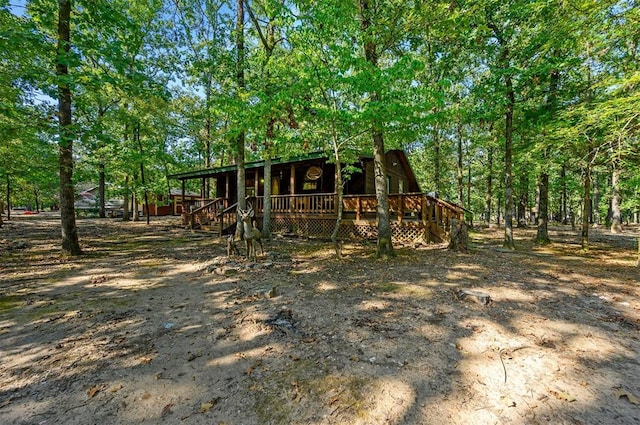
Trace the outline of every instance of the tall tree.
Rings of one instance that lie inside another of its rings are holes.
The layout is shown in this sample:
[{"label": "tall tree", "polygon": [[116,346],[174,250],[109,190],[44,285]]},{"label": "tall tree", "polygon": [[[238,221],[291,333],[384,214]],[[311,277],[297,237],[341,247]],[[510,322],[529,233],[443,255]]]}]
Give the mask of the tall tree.
[{"label": "tall tree", "polygon": [[[374,161],[374,175],[377,206],[378,234],[376,257],[386,257],[395,256],[391,235],[389,204],[387,193],[386,161],[384,140],[383,125],[378,119],[373,119],[371,127],[371,131]],[[365,59],[370,65],[374,73],[379,72],[379,57],[377,41],[375,37],[376,30],[372,20],[376,15],[375,8],[371,5],[370,0],[359,0],[359,16],[364,48]],[[379,88],[374,87],[370,95],[372,103],[380,102]]]},{"label": "tall tree", "polygon": [[[237,95],[239,99],[243,99],[245,88],[245,36],[244,38],[245,25],[244,4],[243,0],[237,0],[237,10],[235,42],[236,44],[236,73]],[[245,165],[245,130],[240,123],[241,127],[237,133],[234,147],[237,170],[237,179],[236,183],[237,191],[237,209],[246,210],[246,192],[245,188],[246,184]],[[236,230],[236,238],[243,234],[242,222],[238,220]]]},{"label": "tall tree", "polygon": [[58,84],[58,100],[59,140],[60,186],[60,206],[62,230],[62,251],[67,254],[74,255],[82,254],[78,238],[78,234],[75,217],[75,208],[74,203],[75,197],[73,179],[73,146],[74,134],[72,126],[72,104],[68,65],[71,58],[70,26],[71,20],[71,0],[58,0],[58,39],[56,65],[56,72]]}]

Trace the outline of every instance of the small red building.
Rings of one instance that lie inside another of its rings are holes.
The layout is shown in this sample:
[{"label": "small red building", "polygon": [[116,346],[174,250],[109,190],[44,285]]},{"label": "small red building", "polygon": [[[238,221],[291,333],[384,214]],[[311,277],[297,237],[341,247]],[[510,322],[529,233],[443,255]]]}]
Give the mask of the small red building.
[{"label": "small red building", "polygon": [[[165,194],[155,195],[152,201],[149,205],[149,215],[156,216],[181,215],[183,212],[183,204],[192,205],[197,200],[201,200],[201,195],[193,193],[185,193],[184,198],[181,191],[182,190],[172,189],[168,195]],[[143,205],[143,214],[146,215],[146,209]]]}]

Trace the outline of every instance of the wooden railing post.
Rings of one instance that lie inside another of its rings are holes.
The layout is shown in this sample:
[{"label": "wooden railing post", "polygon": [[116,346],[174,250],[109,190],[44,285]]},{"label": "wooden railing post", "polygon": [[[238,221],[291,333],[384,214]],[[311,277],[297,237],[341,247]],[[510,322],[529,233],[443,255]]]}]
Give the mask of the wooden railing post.
[{"label": "wooden railing post", "polygon": [[360,220],[361,218],[361,200],[360,196],[356,196],[356,220]]},{"label": "wooden railing post", "polygon": [[403,194],[399,194],[398,197],[398,204],[397,211],[398,221],[399,223],[403,221],[404,209],[404,201]]}]

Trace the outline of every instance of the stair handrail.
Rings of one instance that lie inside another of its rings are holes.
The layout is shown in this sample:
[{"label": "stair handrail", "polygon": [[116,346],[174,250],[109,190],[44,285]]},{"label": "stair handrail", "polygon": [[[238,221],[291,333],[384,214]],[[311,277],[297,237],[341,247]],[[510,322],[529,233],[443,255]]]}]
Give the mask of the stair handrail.
[{"label": "stair handrail", "polygon": [[197,213],[208,208],[218,202],[223,201],[227,198],[221,197],[219,197],[207,203],[202,206],[197,208],[190,212],[192,215]]}]

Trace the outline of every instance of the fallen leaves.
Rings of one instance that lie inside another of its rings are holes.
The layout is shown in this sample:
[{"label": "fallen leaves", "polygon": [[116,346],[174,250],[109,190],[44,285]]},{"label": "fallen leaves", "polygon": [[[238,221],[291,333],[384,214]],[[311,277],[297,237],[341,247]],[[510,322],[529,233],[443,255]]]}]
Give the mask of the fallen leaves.
[{"label": "fallen leaves", "polygon": [[206,402],[203,402],[200,406],[198,413],[202,414],[206,413],[214,407],[218,403],[220,399],[219,397],[216,397]]},{"label": "fallen leaves", "polygon": [[153,360],[152,358],[148,356],[145,356],[139,359],[139,360],[141,364],[150,364]]},{"label": "fallen leaves", "polygon": [[619,389],[614,392],[614,395],[618,398],[625,398],[631,403],[635,405],[640,405],[640,397],[639,397],[632,393],[624,390]]},{"label": "fallen leaves", "polygon": [[576,401],[576,398],[564,391],[549,389],[548,391],[558,399],[563,401],[572,402]]},{"label": "fallen leaves", "polygon": [[173,408],[173,403],[169,403],[163,407],[161,415],[163,418],[171,414],[173,414],[173,412],[171,409],[172,406]]},{"label": "fallen leaves", "polygon": [[106,385],[104,384],[99,384],[92,386],[87,392],[87,394],[89,398],[93,398],[98,393],[106,388]]}]

